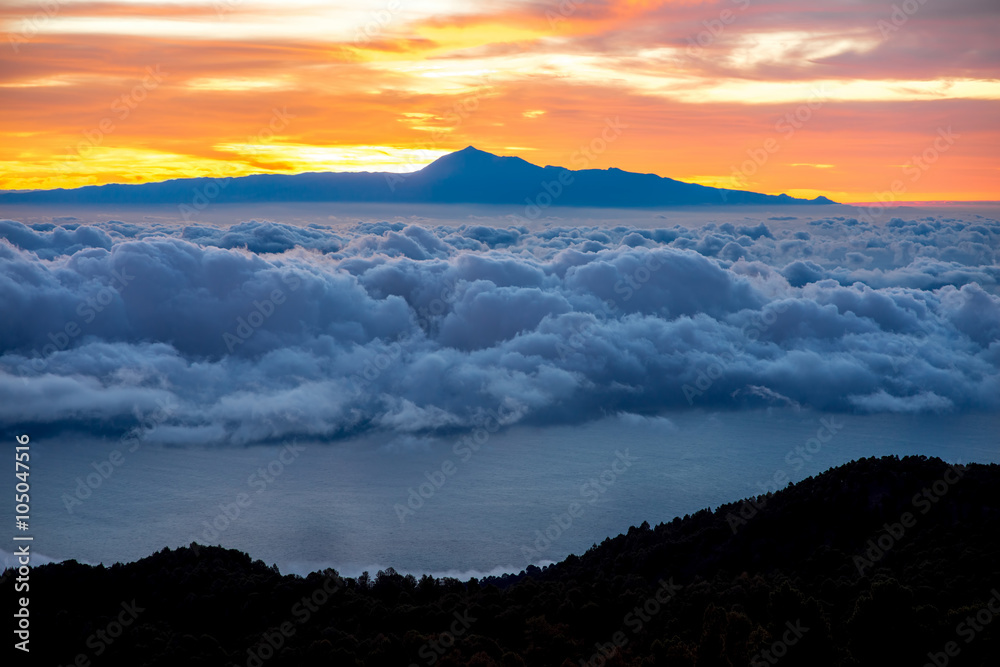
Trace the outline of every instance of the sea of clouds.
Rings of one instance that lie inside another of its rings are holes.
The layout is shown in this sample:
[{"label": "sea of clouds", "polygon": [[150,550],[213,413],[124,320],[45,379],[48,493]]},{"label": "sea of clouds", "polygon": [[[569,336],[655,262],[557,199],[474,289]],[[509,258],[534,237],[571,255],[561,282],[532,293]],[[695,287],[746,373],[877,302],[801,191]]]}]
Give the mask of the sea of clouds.
[{"label": "sea of clouds", "polygon": [[484,423],[578,423],[612,414],[654,415],[688,406],[723,410],[795,405],[816,410],[901,413],[995,410],[1000,406],[1000,223],[994,220],[929,217],[872,224],[840,216],[816,219],[775,218],[765,223],[712,223],[698,228],[437,226],[387,222],[338,227],[250,221],[231,226],[58,222],[30,224],[0,219],[0,427],[33,433],[71,431],[113,435],[137,430],[150,441],[174,444],[244,444],[300,437],[331,439],[377,431],[418,435],[477,428]]}]

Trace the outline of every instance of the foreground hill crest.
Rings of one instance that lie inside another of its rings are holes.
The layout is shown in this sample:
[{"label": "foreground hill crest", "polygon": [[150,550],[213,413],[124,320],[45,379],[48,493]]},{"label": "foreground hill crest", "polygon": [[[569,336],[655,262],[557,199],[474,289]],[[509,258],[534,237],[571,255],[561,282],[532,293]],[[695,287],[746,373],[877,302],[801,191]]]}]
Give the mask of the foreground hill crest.
[{"label": "foreground hill crest", "polygon": [[[732,667],[762,664],[815,667],[924,664],[950,646],[968,666],[993,665],[1000,652],[1000,623],[985,623],[1000,584],[1000,465],[952,466],[939,459],[915,457],[858,460],[757,499],[761,511],[734,535],[725,518],[741,504],[734,503],[651,527],[647,523],[542,570],[533,566],[518,574],[470,581],[401,575],[392,569],[345,579],[330,569],[303,577],[284,575],[238,551],[193,545],[110,568],[85,566],[72,561],[33,568],[32,579],[44,592],[33,598],[32,619],[39,629],[39,664],[71,664],[79,654],[91,660],[99,647],[102,665],[420,665],[502,667],[557,665]],[[99,636],[118,616],[123,601],[143,610],[133,625],[108,644]],[[890,545],[882,536],[909,511],[916,519]],[[871,542],[883,550],[861,573],[852,558],[869,551]],[[939,500],[923,514],[919,508],[930,493]],[[3,585],[13,587],[15,577],[7,576]]]}]

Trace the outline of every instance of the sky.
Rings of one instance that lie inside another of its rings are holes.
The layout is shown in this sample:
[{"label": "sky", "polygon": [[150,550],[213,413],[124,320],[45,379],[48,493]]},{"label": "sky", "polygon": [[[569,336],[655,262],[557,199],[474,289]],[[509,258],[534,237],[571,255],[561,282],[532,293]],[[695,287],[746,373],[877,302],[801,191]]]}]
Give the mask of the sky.
[{"label": "sky", "polygon": [[[995,200],[1000,187],[1000,10],[995,0],[910,0],[897,4],[864,0],[651,0],[559,1],[485,0],[282,1],[4,0],[0,5],[0,100],[0,189],[29,189],[156,181],[170,178],[320,171],[411,171],[467,145],[540,164],[646,172],[707,185],[810,197],[822,194],[842,202],[976,200]],[[600,140],[609,120],[624,128],[614,144]]]}]

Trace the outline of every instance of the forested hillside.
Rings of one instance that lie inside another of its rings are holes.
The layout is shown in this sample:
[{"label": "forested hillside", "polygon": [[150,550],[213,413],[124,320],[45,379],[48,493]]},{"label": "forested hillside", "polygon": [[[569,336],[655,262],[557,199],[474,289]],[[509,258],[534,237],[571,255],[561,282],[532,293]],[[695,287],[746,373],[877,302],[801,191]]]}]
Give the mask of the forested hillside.
[{"label": "forested hillside", "polygon": [[[286,575],[240,552],[201,546],[159,552],[138,562],[105,568],[67,562],[34,568],[31,573],[32,655],[39,665],[301,666],[324,665],[553,665],[668,665],[710,667],[758,665],[1000,665],[1000,658],[1000,596],[1000,465],[952,466],[936,458],[891,458],[858,460],[775,493],[650,526],[644,524],[544,570],[532,567],[518,575],[468,581],[399,575],[391,569],[355,579],[341,579],[333,569],[303,577]],[[7,599],[14,597],[15,574],[8,570],[2,583]]]}]

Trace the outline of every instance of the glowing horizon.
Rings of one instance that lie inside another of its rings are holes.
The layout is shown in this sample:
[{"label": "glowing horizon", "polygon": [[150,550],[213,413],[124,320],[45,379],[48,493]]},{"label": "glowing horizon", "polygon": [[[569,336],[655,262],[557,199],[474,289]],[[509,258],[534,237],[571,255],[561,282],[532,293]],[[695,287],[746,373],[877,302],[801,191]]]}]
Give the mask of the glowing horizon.
[{"label": "glowing horizon", "polygon": [[[810,197],[822,194],[840,202],[870,202],[900,182],[899,201],[979,201],[1000,199],[1000,71],[992,45],[1000,16],[974,0],[922,5],[911,15],[894,16],[891,3],[865,2],[846,8],[840,3],[776,0],[559,2],[491,1],[469,5],[447,0],[323,3],[306,0],[278,3],[219,0],[207,6],[186,2],[52,0],[44,4],[12,3],[0,9],[4,35],[0,89],[6,103],[0,134],[0,189],[13,190],[159,181],[172,178],[322,171],[412,171],[465,146],[574,169],[613,167],[707,185]],[[609,117],[628,127],[612,147],[586,152]]]}]

